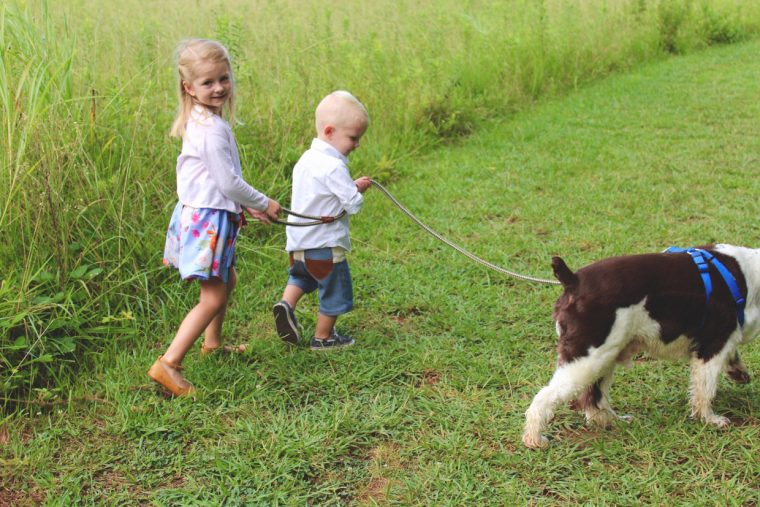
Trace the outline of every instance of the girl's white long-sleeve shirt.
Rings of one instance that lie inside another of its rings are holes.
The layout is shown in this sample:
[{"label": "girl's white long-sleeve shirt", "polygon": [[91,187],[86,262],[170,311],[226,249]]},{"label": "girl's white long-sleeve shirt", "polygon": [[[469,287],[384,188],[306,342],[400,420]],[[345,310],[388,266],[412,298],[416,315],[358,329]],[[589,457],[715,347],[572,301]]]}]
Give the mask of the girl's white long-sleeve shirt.
[{"label": "girl's white long-sleeve shirt", "polygon": [[[304,153],[294,167],[293,174],[291,206],[293,211],[303,214],[315,216],[336,216],[344,209],[347,213],[342,218],[331,223],[308,227],[286,227],[286,251],[291,252],[301,250],[331,247],[341,247],[347,251],[351,249],[349,230],[349,216],[358,213],[363,203],[363,197],[350,175],[346,157],[329,144],[319,139],[314,139],[309,150]],[[289,217],[293,221],[310,221],[296,217]]]},{"label": "girl's white long-sleeve shirt", "polygon": [[177,180],[177,191],[180,202],[189,207],[222,209],[237,213],[241,212],[243,206],[262,211],[266,210],[268,203],[268,197],[251,186],[243,178],[236,140],[228,123],[220,117],[196,105],[187,124],[180,155],[177,160],[176,172]]}]

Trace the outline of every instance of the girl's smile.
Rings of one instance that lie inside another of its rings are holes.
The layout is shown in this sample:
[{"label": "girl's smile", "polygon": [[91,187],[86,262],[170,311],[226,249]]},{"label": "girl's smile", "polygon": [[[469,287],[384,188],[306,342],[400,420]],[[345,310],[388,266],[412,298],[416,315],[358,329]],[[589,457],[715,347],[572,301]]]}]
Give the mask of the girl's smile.
[{"label": "girl's smile", "polygon": [[207,108],[211,111],[217,114],[221,112],[221,108],[228,99],[231,94],[233,85],[230,70],[228,66],[225,62],[217,62],[205,61],[197,64],[197,72],[194,79],[189,82],[183,80],[183,86],[186,92],[193,97],[195,102]]}]

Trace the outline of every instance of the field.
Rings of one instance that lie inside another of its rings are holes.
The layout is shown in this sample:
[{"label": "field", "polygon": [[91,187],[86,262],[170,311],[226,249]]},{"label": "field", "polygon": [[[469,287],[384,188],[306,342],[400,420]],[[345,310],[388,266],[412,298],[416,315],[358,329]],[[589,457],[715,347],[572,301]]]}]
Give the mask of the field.
[{"label": "field", "polygon": [[[427,237],[373,189],[352,225],[355,250],[351,257],[358,308],[338,324],[358,338],[354,350],[322,355],[283,347],[274,336],[269,312],[285,281],[282,229],[250,226],[239,246],[239,284],[224,330],[231,341],[248,341],[251,349],[240,357],[186,358],[187,375],[199,389],[197,400],[165,400],[145,377],[146,368],[165,347],[198,293],[160,265],[164,231],[174,199],[174,161],[179,147],[166,136],[175,108],[171,52],[177,41],[188,34],[221,38],[235,56],[241,121],[236,130],[249,181],[286,203],[289,168],[311,138],[311,111],[321,95],[334,88],[349,88],[365,101],[372,116],[370,131],[352,160],[353,172],[375,177],[432,227],[492,262],[526,274],[550,278],[549,257],[559,253],[574,269],[601,257],[717,241],[758,246],[758,68],[760,9],[754,2],[509,2],[365,3],[263,2],[220,4],[151,3],[132,0],[111,6],[107,21],[93,17],[98,2],[12,3],[1,8],[0,106],[2,111],[0,194],[0,258],[6,267],[0,277],[0,504],[263,504],[466,505],[470,504],[757,505],[760,395],[756,384],[721,383],[715,406],[735,424],[718,432],[687,417],[687,365],[640,360],[616,377],[611,401],[634,422],[605,431],[586,428],[579,414],[562,409],[551,426],[552,446],[547,452],[529,452],[519,443],[524,409],[553,371],[555,338],[550,311],[559,289],[515,280],[486,271]],[[298,311],[307,333],[314,329],[315,300]],[[757,373],[760,356],[756,343],[744,349],[744,361]]]}]

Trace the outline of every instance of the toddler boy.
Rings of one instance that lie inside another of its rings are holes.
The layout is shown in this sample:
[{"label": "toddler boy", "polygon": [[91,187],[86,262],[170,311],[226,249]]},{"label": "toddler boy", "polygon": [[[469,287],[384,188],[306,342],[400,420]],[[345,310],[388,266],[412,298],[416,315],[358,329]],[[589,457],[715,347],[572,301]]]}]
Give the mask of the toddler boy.
[{"label": "toddler boy", "polygon": [[[346,347],[354,344],[353,338],[338,334],[335,329],[337,317],[353,309],[353,295],[351,277],[346,256],[351,248],[349,232],[349,216],[358,213],[363,203],[363,194],[372,184],[367,175],[352,181],[347,164],[349,155],[358,145],[369,124],[369,116],[361,102],[348,92],[340,90],[330,93],[318,105],[315,113],[317,137],[295,165],[293,172],[291,208],[297,213],[315,216],[337,216],[345,209],[344,216],[332,222],[309,227],[290,226],[286,228],[287,241],[286,246],[290,262],[289,277],[281,301],[274,305],[273,312],[277,333],[283,341],[296,345],[300,338],[294,311],[299,300],[306,293],[318,290],[319,310],[315,332],[310,344],[311,350],[319,350]],[[292,221],[307,221],[293,216]]]}]

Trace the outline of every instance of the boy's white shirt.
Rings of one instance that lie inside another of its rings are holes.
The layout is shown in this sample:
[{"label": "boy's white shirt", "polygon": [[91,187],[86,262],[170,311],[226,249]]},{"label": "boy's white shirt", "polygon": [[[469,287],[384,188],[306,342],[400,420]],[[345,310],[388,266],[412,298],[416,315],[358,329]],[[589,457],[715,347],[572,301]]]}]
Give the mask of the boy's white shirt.
[{"label": "boy's white shirt", "polygon": [[[297,213],[315,216],[336,216],[344,209],[347,215],[331,223],[305,227],[286,227],[286,248],[287,252],[329,247],[338,247],[350,252],[351,246],[349,231],[349,216],[358,213],[363,203],[363,198],[350,174],[345,156],[329,144],[319,139],[313,139],[310,149],[306,150],[294,167],[293,174],[291,208]],[[290,221],[311,221],[295,217],[289,217]]]},{"label": "boy's white shirt", "polygon": [[181,152],[177,160],[177,191],[180,202],[189,207],[221,209],[237,213],[242,212],[242,205],[261,211],[267,210],[268,197],[251,186],[243,178],[236,140],[227,122],[217,115],[211,113],[199,106],[195,106],[187,123]]}]

